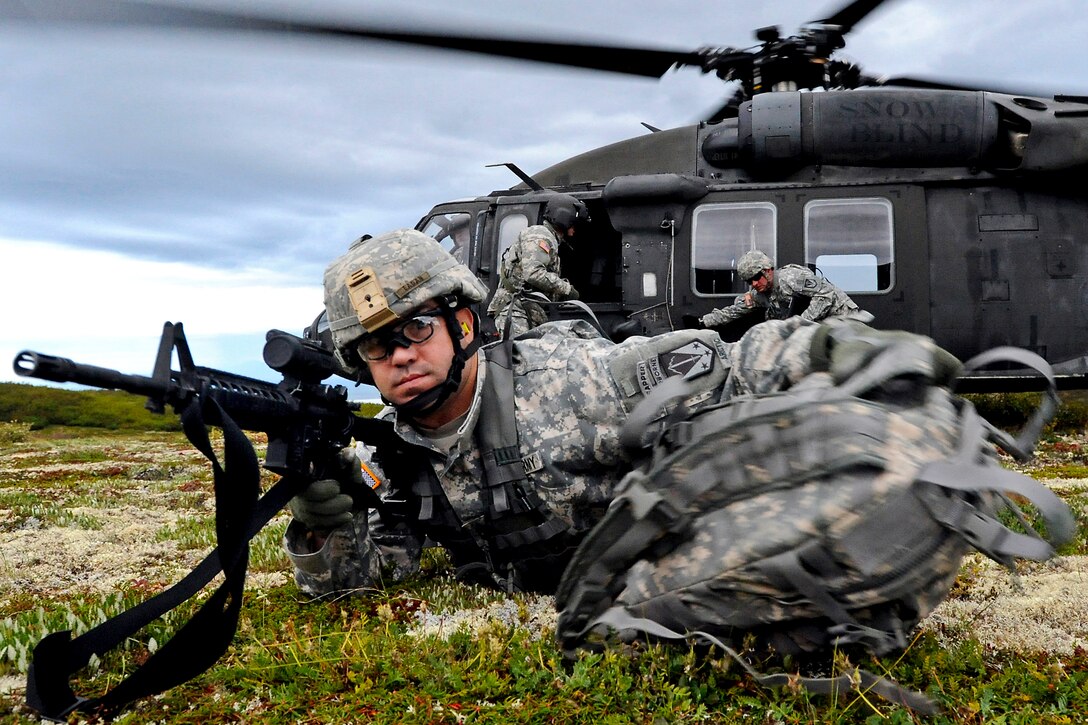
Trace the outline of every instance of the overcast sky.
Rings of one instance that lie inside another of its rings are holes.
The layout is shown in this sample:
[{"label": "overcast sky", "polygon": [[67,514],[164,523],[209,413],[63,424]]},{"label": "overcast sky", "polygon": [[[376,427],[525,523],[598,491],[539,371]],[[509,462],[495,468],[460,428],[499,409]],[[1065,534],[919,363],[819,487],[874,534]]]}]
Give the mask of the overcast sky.
[{"label": "overcast sky", "polygon": [[[693,69],[674,71],[660,81],[390,45],[178,31],[75,28],[10,20],[15,11],[35,16],[35,0],[0,0],[0,380],[16,380],[10,362],[18,350],[27,348],[148,375],[163,321],[184,320],[196,363],[276,379],[259,360],[264,331],[274,326],[297,332],[320,311],[322,268],[357,236],[413,224],[437,202],[486,193],[515,183],[509,172],[484,165],[512,160],[531,173],[587,149],[643,133],[640,121],[664,128],[692,123],[720,103],[729,88]],[[1083,59],[1088,14],[1077,0],[889,0],[851,32],[845,54],[872,74],[914,75],[1088,95]],[[313,7],[329,17],[559,41],[584,40],[684,50],[710,45],[748,47],[755,28],[775,24],[792,34],[803,22],[831,16],[846,0],[546,0],[465,0],[456,4],[426,0],[348,2],[229,0],[230,6],[270,13]]]}]

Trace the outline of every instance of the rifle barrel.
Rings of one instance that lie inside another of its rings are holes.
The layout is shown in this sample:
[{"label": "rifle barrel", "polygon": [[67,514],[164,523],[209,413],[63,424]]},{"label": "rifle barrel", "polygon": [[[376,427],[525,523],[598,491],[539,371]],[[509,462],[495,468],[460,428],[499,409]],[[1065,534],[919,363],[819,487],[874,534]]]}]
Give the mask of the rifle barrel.
[{"label": "rifle barrel", "polygon": [[169,391],[170,383],[158,381],[150,377],[125,374],[112,369],[78,363],[66,358],[29,351],[22,351],[15,358],[13,365],[14,371],[21,376],[63,383],[70,382],[94,387],[121,390],[145,396],[163,396]]}]

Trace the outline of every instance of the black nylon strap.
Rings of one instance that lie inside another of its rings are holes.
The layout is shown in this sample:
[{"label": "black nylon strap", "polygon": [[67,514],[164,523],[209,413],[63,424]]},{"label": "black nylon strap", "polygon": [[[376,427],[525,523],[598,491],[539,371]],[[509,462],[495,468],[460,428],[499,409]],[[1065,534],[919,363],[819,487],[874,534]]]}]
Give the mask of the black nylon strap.
[{"label": "black nylon strap", "polygon": [[521,446],[515,416],[512,342],[507,334],[503,341],[484,349],[484,362],[487,366],[481,397],[481,408],[475,433],[484,469],[485,489],[490,493],[488,516],[489,524],[504,520],[507,530],[494,533],[495,549],[508,557],[519,548],[558,540],[568,532],[569,528],[536,493],[530,485],[521,456]]},{"label": "black nylon strap", "polygon": [[[224,653],[236,630],[248,561],[248,542],[306,483],[288,476],[279,481],[258,501],[260,469],[253,448],[241,430],[214,401],[214,418],[224,431],[224,467],[220,465],[211,446],[198,401],[194,401],[182,414],[183,427],[191,442],[213,463],[218,546],[188,575],[165,591],[103,623],[73,640],[68,630],[50,634],[36,645],[27,680],[27,704],[47,719],[61,722],[73,711],[111,710],[186,681],[209,668]],[[119,645],[138,630],[199,592],[222,569],[226,579],[188,623],[132,674],[99,698],[76,697],[69,683],[70,676],[88,663],[92,654],[101,655]]]}]

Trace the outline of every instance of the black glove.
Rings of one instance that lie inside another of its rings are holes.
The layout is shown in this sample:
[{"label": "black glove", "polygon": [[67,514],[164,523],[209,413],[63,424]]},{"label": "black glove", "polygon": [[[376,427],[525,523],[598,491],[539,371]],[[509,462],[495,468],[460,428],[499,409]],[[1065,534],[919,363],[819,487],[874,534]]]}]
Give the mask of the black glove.
[{"label": "black glove", "polygon": [[692,314],[686,314],[682,316],[682,324],[684,329],[704,329],[705,327],[700,317]]}]

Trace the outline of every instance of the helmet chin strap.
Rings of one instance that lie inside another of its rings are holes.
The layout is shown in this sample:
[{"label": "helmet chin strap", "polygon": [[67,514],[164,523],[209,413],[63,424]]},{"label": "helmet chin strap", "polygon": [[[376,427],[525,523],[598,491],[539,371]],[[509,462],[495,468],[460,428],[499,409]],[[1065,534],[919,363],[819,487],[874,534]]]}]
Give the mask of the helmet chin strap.
[{"label": "helmet chin strap", "polygon": [[[456,317],[456,303],[442,305],[441,311],[455,351],[446,379],[435,387],[418,395],[402,404],[393,406],[400,415],[410,418],[417,418],[435,411],[458,389],[468,357],[476,352],[482,345],[479,335],[465,348],[460,343],[464,336]],[[474,313],[474,329],[479,329],[478,321]]]}]

